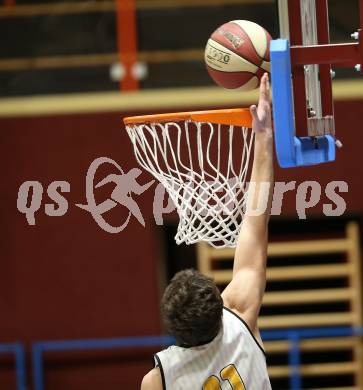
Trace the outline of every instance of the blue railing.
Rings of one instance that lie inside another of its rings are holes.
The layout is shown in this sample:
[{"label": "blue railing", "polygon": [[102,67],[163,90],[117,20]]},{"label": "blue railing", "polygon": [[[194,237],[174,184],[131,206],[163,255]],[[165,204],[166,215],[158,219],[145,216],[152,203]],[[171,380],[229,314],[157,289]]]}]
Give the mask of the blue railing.
[{"label": "blue railing", "polygon": [[289,340],[288,364],[290,368],[290,375],[289,379],[290,383],[290,390],[302,390],[302,380],[300,370],[299,368],[301,360],[300,351],[300,341],[303,339],[308,339],[330,337],[338,337],[359,336],[363,336],[363,328],[339,327],[326,327],[322,328],[313,328],[291,329],[287,330],[265,331],[261,333],[262,339],[265,341]]},{"label": "blue railing", "polygon": [[[173,344],[174,339],[167,336],[151,336],[147,337],[132,337],[109,339],[77,340],[57,341],[44,341],[33,344],[33,368],[34,390],[45,390],[44,380],[43,357],[44,352],[51,351],[63,351],[109,349],[137,347],[165,346]],[[288,356],[288,362],[290,369],[290,390],[302,390],[302,380],[299,367],[300,365],[300,340],[305,339],[328,337],[345,337],[355,335],[363,335],[363,328],[339,327],[336,328],[328,327],[326,328],[296,329],[285,330],[267,331],[262,332],[262,337],[264,341],[283,340],[288,340],[290,344]]]},{"label": "blue railing", "polygon": [[[143,337],[132,337],[116,338],[54,341],[43,341],[34,343],[32,347],[33,379],[34,390],[45,390],[44,375],[44,352],[99,350],[150,347],[162,347],[170,345],[174,343],[174,338],[167,336],[145,336]],[[302,390],[302,380],[300,372],[300,364],[301,360],[300,351],[300,341],[304,339],[309,339],[329,337],[338,337],[359,336],[363,336],[363,328],[339,327],[327,327],[323,328],[297,329],[265,331],[261,333],[264,341],[289,340],[288,363],[290,370],[290,390]],[[15,355],[16,376],[17,390],[26,390],[25,363],[25,355],[23,346],[19,343],[12,344],[0,344],[0,353],[11,353]]]},{"label": "blue railing", "polygon": [[32,348],[33,370],[33,380],[34,390],[45,390],[44,379],[43,356],[44,352],[55,351],[75,351],[96,350],[119,349],[125,348],[150,347],[168,346],[174,343],[174,338],[167,336],[147,336],[143,337],[129,337],[121,338],[78,340],[54,341],[46,341],[34,343]]},{"label": "blue railing", "polygon": [[0,354],[13,354],[15,359],[16,384],[17,390],[26,390],[26,373],[25,354],[24,347],[19,343],[9,343],[5,344],[0,344]]}]

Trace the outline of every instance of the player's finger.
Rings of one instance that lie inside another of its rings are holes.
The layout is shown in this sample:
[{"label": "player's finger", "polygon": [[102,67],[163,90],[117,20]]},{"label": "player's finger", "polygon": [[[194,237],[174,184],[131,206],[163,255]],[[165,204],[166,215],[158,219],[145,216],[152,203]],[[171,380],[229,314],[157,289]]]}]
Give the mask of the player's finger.
[{"label": "player's finger", "polygon": [[271,104],[271,94],[270,85],[269,74],[267,73],[265,73],[263,77],[264,79],[264,86],[263,91],[262,91],[260,96],[261,100],[265,101],[266,103]]},{"label": "player's finger", "polygon": [[259,120],[257,113],[257,109],[256,105],[252,105],[251,107],[250,105],[250,112],[252,116],[253,120]]},{"label": "player's finger", "polygon": [[266,73],[264,73],[261,79],[260,86],[260,98],[264,100],[268,100],[269,98],[268,85],[267,87],[268,79],[268,74]]}]

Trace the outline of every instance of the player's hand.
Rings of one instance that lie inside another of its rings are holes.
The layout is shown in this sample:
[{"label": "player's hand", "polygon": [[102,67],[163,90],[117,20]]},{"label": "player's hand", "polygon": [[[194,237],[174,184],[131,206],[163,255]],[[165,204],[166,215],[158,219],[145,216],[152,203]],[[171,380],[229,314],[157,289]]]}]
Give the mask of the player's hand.
[{"label": "player's hand", "polygon": [[261,133],[265,133],[268,135],[272,135],[272,128],[271,109],[270,86],[268,75],[265,72],[261,79],[258,106],[254,105],[250,106],[250,111],[253,119],[252,124],[253,131],[257,134]]}]

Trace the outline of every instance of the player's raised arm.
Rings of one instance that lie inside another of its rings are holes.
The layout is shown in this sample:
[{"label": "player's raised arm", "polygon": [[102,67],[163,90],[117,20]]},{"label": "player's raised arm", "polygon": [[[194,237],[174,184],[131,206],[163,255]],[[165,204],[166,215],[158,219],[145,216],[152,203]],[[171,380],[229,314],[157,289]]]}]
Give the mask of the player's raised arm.
[{"label": "player's raised arm", "polygon": [[[268,226],[274,182],[273,175],[273,141],[269,84],[268,75],[264,74],[261,81],[258,106],[251,106],[251,113],[253,117],[253,129],[255,136],[254,158],[251,178],[249,206],[251,210],[248,210],[243,221],[235,253],[233,272],[233,278],[222,294],[225,305],[239,314],[247,323],[253,332],[257,333],[257,319],[261,304],[266,282],[266,265],[268,230]],[[252,213],[257,207],[260,201],[261,212]]]}]

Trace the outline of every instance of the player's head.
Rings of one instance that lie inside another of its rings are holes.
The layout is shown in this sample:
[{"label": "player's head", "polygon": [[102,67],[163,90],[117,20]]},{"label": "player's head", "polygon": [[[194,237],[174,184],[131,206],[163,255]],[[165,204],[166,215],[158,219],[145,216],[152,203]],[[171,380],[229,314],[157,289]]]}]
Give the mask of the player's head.
[{"label": "player's head", "polygon": [[205,344],[210,341],[218,334],[222,321],[223,302],[219,291],[213,280],[192,269],[188,269],[177,273],[173,278],[167,287],[163,296],[161,306],[164,323],[168,332],[176,338],[178,345],[189,347]]}]

